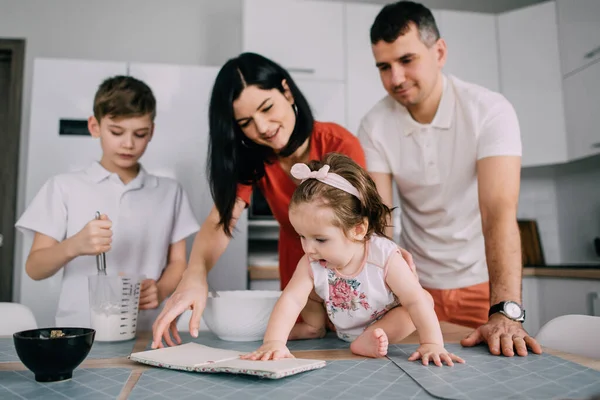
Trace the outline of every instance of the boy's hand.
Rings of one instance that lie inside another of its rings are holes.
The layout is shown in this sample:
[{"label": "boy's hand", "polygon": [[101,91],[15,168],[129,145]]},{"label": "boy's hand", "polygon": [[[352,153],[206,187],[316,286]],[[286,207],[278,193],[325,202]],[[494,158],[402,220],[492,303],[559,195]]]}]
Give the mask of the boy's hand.
[{"label": "boy's hand", "polygon": [[87,223],[84,228],[72,237],[72,243],[76,256],[87,255],[96,255],[107,252],[111,249],[112,235],[112,223],[104,213],[98,220],[94,219]]},{"label": "boy's hand", "polygon": [[430,360],[436,365],[442,367],[444,360],[448,366],[454,366],[453,360],[459,363],[464,363],[465,361],[457,355],[447,352],[443,345],[435,344],[421,344],[417,350],[409,357],[408,361],[413,361],[421,359],[423,365],[429,365]]},{"label": "boy's hand", "polygon": [[284,358],[295,358],[290,352],[283,341],[268,341],[263,344],[259,349],[251,353],[246,354],[241,356],[240,358],[250,360],[260,360],[264,361],[269,360],[276,360]]},{"label": "boy's hand", "polygon": [[146,279],[141,282],[140,294],[139,309],[141,310],[150,309],[154,309],[158,307],[160,303],[158,293],[158,289],[157,282],[152,279]]}]

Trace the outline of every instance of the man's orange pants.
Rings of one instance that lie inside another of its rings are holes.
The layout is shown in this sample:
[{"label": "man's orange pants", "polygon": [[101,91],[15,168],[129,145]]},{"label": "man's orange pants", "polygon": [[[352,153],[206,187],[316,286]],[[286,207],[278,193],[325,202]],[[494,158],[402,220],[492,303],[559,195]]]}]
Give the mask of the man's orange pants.
[{"label": "man's orange pants", "polygon": [[490,306],[490,294],[489,281],[483,283],[463,288],[453,289],[433,289],[425,288],[433,297],[435,305],[435,311],[439,320],[469,327],[476,328],[488,321],[488,314]]}]

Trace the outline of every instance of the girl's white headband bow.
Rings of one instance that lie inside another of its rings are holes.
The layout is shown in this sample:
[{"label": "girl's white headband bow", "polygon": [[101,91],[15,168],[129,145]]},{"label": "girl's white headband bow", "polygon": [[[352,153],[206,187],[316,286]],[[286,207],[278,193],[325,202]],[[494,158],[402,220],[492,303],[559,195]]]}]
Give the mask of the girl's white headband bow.
[{"label": "girl's white headband bow", "polygon": [[301,163],[297,163],[292,166],[291,171],[292,176],[302,181],[303,182],[308,179],[315,179],[353,195],[359,199],[360,199],[360,195],[357,189],[347,180],[341,176],[335,173],[329,173],[330,165],[325,165],[316,171],[311,171],[307,164]]}]

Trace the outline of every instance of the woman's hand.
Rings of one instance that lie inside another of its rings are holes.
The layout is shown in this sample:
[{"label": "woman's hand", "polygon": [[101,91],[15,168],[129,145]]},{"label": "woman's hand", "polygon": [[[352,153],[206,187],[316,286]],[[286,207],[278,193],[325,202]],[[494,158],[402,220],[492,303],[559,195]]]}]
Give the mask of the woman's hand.
[{"label": "woman's hand", "polygon": [[251,353],[246,354],[240,357],[240,358],[248,360],[260,360],[264,361],[271,360],[276,360],[284,358],[295,358],[290,352],[285,343],[286,342],[274,340],[265,342],[259,349]]},{"label": "woman's hand", "polygon": [[193,337],[197,337],[202,313],[206,305],[206,301],[208,293],[206,280],[199,275],[188,274],[184,274],[183,278],[175,291],[167,300],[164,307],[159,315],[153,325],[153,336],[152,349],[163,348],[162,338],[168,346],[174,346],[181,343],[181,339],[178,333],[176,325],[178,317],[186,310],[191,309],[192,313],[189,324],[189,332]]}]

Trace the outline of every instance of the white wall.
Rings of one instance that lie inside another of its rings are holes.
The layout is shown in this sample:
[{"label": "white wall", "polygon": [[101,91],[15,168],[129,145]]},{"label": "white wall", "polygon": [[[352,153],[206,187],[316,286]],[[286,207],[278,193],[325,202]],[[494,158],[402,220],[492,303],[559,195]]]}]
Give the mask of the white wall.
[{"label": "white wall", "polygon": [[[25,208],[24,199],[31,95],[33,60],[37,57],[67,58],[97,60],[207,65],[220,65],[228,58],[237,55],[241,50],[241,0],[218,1],[214,0],[106,0],[99,2],[88,0],[0,0],[0,38],[20,38],[26,41],[20,152],[17,215],[21,214]],[[15,301],[20,298],[21,277],[23,261],[21,257],[22,236],[17,234],[15,253],[15,281],[13,286]]]}]

